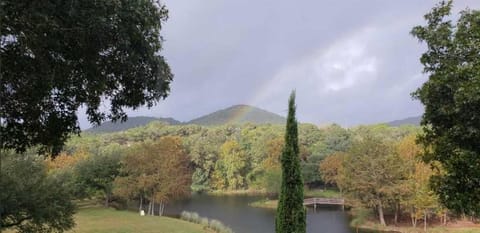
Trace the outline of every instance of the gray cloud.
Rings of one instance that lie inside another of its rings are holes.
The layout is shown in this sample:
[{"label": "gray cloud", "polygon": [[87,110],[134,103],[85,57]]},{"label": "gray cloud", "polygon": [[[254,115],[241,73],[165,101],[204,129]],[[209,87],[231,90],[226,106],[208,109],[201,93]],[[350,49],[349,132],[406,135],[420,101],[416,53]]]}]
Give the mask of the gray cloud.
[{"label": "gray cloud", "polygon": [[[144,115],[162,117],[169,116],[185,121],[234,104],[251,104],[285,116],[287,98],[291,89],[297,89],[298,116],[300,120],[319,124],[333,122],[347,126],[388,121],[421,114],[423,108],[421,104],[411,99],[410,94],[426,80],[418,60],[424,47],[408,34],[414,25],[424,24],[423,16],[437,2],[428,0],[387,1],[383,0],[371,1],[352,0],[338,1],[331,0],[315,1],[284,1],[262,0],[258,1],[186,0],[165,0],[171,16],[162,30],[166,40],[163,53],[171,66],[175,76],[171,95],[152,109],[142,108],[134,112],[129,110],[131,116]],[[473,9],[480,8],[480,1],[455,1],[455,13],[468,6]],[[82,128],[88,127],[83,113],[80,118]]]}]

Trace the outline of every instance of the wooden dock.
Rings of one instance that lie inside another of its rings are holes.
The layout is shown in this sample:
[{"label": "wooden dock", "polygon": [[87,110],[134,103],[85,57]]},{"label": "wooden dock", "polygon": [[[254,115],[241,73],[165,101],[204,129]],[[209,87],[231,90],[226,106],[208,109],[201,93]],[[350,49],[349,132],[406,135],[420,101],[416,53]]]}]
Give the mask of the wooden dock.
[{"label": "wooden dock", "polygon": [[345,201],[344,199],[338,198],[307,198],[306,200],[305,198],[303,205],[305,206],[309,206],[313,205],[315,210],[316,210],[317,205],[341,205],[342,207],[342,209],[344,209]]}]

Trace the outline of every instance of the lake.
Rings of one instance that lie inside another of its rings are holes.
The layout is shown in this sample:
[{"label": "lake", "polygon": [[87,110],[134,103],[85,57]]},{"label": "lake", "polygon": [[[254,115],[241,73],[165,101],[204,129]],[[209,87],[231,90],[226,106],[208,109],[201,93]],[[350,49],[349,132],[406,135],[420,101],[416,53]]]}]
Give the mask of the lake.
[{"label": "lake", "polygon": [[[247,205],[250,203],[265,198],[260,196],[225,196],[203,195],[194,195],[189,199],[175,202],[167,206],[165,210],[165,214],[178,216],[182,211],[197,212],[200,216],[212,219],[218,219],[237,233],[274,233],[274,217],[275,211],[271,209],[257,208]],[[307,233],[352,233],[356,232],[349,227],[349,220],[347,214],[343,211],[341,207],[335,206],[317,207],[316,211],[312,208],[308,208],[307,217]]]}]

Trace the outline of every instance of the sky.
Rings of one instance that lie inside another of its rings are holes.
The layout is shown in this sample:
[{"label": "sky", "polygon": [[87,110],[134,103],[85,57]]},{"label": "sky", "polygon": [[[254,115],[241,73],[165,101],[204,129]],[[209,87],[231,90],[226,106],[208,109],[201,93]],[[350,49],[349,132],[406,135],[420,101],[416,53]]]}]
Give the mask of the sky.
[{"label": "sky", "polygon": [[[409,34],[413,26],[426,24],[423,17],[438,1],[428,0],[315,0],[290,1],[268,0],[244,1],[218,0],[164,0],[169,12],[169,18],[162,28],[162,35],[165,40],[161,54],[165,56],[175,76],[171,86],[171,95],[151,108],[141,108],[135,111],[127,110],[128,116],[172,117],[183,122],[237,104],[249,104],[282,115],[286,115],[288,96],[292,90],[296,90],[297,114],[299,121],[321,125],[335,123],[348,127],[363,124],[381,123],[422,114],[423,108],[420,102],[412,99],[410,94],[428,80],[418,59],[426,47]],[[459,0],[454,2],[454,18],[464,8],[480,9],[480,0]],[[82,128],[90,127],[84,113],[79,113],[79,121]]]}]

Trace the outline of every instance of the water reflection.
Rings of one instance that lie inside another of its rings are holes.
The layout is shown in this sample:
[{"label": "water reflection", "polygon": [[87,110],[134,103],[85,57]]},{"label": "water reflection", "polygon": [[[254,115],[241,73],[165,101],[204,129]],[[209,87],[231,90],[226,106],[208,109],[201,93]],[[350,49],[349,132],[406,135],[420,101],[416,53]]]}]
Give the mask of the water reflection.
[{"label": "water reflection", "polygon": [[[201,216],[220,220],[225,224],[232,228],[237,233],[274,233],[274,210],[250,207],[248,204],[263,198],[258,196],[222,196],[194,195],[189,199],[176,202],[166,207],[166,215],[178,215],[184,210],[198,213]],[[342,211],[341,207],[332,206],[330,207],[317,208],[315,212],[313,208],[309,208],[307,214],[307,233],[353,233],[354,231],[349,228],[349,222],[346,213]]]}]

